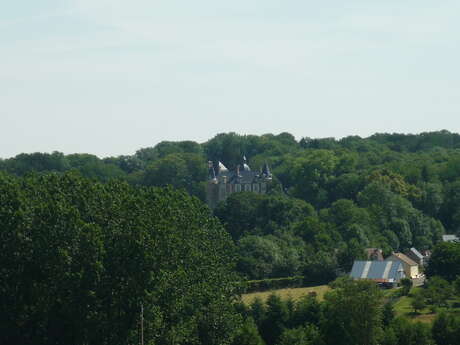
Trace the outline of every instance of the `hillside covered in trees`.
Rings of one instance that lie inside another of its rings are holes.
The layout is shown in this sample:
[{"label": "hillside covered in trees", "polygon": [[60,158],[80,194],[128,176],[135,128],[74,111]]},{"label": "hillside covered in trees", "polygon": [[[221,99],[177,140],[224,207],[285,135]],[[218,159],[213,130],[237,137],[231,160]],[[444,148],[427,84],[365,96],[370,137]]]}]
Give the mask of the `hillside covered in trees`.
[{"label": "hillside covered in trees", "polygon": [[387,253],[415,246],[420,250],[429,249],[440,240],[442,233],[460,233],[460,134],[441,131],[415,135],[393,134],[376,134],[368,138],[353,136],[337,140],[333,138],[313,139],[306,137],[298,141],[288,133],[261,135],[219,134],[202,144],[190,141],[174,142],[162,142],[153,147],[139,149],[134,155],[103,158],[88,154],[37,153],[20,155],[0,161],[0,170],[16,176],[25,176],[33,172],[38,173],[77,171],[84,177],[99,181],[123,180],[134,186],[171,186],[182,189],[203,201],[207,174],[207,160],[221,161],[230,168],[235,167],[245,155],[252,169],[259,169],[266,161],[270,165],[275,178],[269,194],[236,193],[216,208],[215,213],[232,237],[239,253],[238,270],[248,279],[257,279],[303,275],[316,284],[333,280],[337,275],[350,269],[353,259],[362,257],[364,247],[380,247]]},{"label": "hillside covered in trees", "polygon": [[[274,345],[317,344],[456,345],[460,335],[460,319],[455,315],[460,291],[460,248],[458,243],[439,243],[443,233],[460,233],[460,135],[443,131],[417,135],[379,134],[368,138],[350,137],[339,140],[302,138],[299,142],[290,134],[251,136],[220,134],[203,144],[191,142],[163,142],[151,148],[140,149],[135,155],[100,159],[88,154],[37,153],[20,155],[0,162],[0,344],[134,344],[145,340],[145,344]],[[394,315],[392,297],[378,289],[375,284],[338,277],[349,271],[353,260],[363,256],[365,247],[380,247],[387,253],[412,247],[434,250],[427,272],[429,279],[427,288],[412,293],[414,313],[430,308],[448,311],[435,317],[432,326],[415,323]],[[232,169],[245,155],[253,170],[269,162],[274,178],[268,194],[235,193],[211,211],[203,202],[208,160],[219,160]],[[332,288],[321,302],[309,295],[299,301],[285,300],[272,296],[264,304],[257,300],[247,306],[238,302],[248,280],[294,276],[309,284],[329,283]]]},{"label": "hillside covered in trees", "polygon": [[210,217],[209,211],[202,203],[183,192],[170,189],[134,188],[123,182],[97,183],[69,172],[62,175],[30,176],[19,180],[0,174],[0,344],[16,344],[135,344],[143,336],[151,344],[227,344],[239,321],[232,305],[239,291],[239,278],[234,269],[235,253],[231,239],[215,218]]}]

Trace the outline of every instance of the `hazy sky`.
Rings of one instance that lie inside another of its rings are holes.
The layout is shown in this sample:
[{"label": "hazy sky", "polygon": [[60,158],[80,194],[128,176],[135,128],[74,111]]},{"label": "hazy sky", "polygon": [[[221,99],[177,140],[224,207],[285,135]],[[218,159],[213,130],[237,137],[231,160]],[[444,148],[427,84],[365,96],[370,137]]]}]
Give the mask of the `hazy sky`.
[{"label": "hazy sky", "polygon": [[221,132],[234,131],[243,134],[277,133],[287,131],[299,138],[357,135],[367,136],[376,132],[418,132],[445,129],[460,133],[460,0],[386,0],[311,1],[305,0],[193,0],[11,0],[0,2],[0,157],[11,157],[21,152],[50,151],[95,153],[99,156],[129,154],[142,147],[152,146],[162,140],[193,140],[202,142]]}]

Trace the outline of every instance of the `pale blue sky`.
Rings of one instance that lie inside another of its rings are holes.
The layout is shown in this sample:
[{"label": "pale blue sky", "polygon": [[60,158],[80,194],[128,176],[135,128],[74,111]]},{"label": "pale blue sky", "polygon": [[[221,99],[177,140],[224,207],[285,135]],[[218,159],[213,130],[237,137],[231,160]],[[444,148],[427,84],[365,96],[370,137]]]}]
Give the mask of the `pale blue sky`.
[{"label": "pale blue sky", "polygon": [[16,0],[0,2],[0,157],[10,157],[21,152],[52,151],[93,153],[100,156],[130,154],[142,147],[152,146],[162,140],[193,140],[202,142],[221,132],[234,131],[243,134],[277,133],[287,131],[299,138],[305,136],[316,137],[358,135],[367,136],[377,132],[398,132],[413,133],[443,129],[460,133],[460,1],[407,0],[403,1],[350,0],[346,1],[268,0],[196,1],[158,0]]}]

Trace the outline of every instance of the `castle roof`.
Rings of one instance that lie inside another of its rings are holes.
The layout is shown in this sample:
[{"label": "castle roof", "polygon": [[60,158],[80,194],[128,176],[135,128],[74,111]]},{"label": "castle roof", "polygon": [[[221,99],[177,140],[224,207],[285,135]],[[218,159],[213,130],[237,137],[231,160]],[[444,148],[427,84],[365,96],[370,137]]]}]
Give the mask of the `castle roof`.
[{"label": "castle roof", "polygon": [[227,183],[236,184],[250,184],[255,182],[260,179],[271,179],[271,174],[269,168],[267,164],[265,164],[262,170],[262,173],[256,172],[251,170],[249,166],[244,162],[241,169],[239,165],[235,171],[231,171],[225,167],[223,163],[219,161],[217,175],[215,175],[213,175],[214,171],[210,164],[209,173],[209,179],[212,180],[214,176],[217,178],[222,177],[227,177]]},{"label": "castle roof", "polygon": [[224,174],[228,172],[229,172],[229,171],[222,162],[219,161],[218,164],[219,171],[218,172],[219,176],[220,174]]},{"label": "castle roof", "polygon": [[272,175],[270,169],[268,165],[268,163],[265,163],[262,169],[262,173],[265,177],[270,178],[271,178]]}]

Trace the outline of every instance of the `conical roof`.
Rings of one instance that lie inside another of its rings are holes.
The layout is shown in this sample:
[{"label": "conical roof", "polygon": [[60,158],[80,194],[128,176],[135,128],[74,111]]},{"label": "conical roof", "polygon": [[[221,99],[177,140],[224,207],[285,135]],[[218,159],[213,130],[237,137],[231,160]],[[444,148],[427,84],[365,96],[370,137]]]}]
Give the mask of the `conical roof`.
[{"label": "conical roof", "polygon": [[230,171],[225,167],[223,163],[219,161],[218,164],[219,169],[218,174],[227,173]]},{"label": "conical roof", "polygon": [[270,178],[271,178],[272,175],[270,169],[268,165],[268,163],[265,163],[262,169],[262,173],[265,177]]}]

